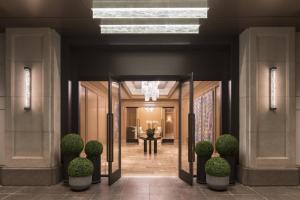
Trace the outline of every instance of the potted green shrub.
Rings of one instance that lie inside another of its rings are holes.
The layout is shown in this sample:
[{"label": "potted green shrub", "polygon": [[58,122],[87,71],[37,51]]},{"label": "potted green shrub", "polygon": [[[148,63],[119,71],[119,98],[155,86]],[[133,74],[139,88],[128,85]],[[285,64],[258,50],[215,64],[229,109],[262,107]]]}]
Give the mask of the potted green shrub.
[{"label": "potted green shrub", "polygon": [[88,189],[92,182],[92,176],[94,169],[93,163],[89,160],[86,158],[82,158],[78,157],[78,158],[73,159],[70,163],[68,167],[69,183],[70,186],[72,190],[83,190]]},{"label": "potted green shrub", "polygon": [[209,141],[201,141],[196,144],[195,151],[197,155],[197,182],[202,184],[206,183],[206,182],[205,163],[210,159],[212,154],[213,154],[214,148],[211,142]]},{"label": "potted green shrub", "polygon": [[218,153],[219,153],[222,158],[226,159],[229,164],[230,164],[231,170],[230,179],[230,183],[233,184],[235,183],[236,163],[236,156],[238,152],[238,143],[237,139],[233,136],[229,134],[224,134],[219,137],[216,142],[216,146],[215,146]]},{"label": "potted green shrub", "polygon": [[213,157],[207,161],[205,165],[206,179],[209,188],[210,188],[214,190],[226,190],[229,184],[230,167],[228,162],[224,159],[220,157]]},{"label": "potted green shrub", "polygon": [[89,141],[85,146],[85,152],[87,156],[88,159],[92,162],[94,166],[94,170],[92,178],[92,182],[95,183],[100,183],[101,181],[101,155],[103,151],[103,146],[99,141],[93,140],[91,141]]},{"label": "potted green shrub", "polygon": [[68,166],[71,161],[75,158],[79,156],[84,147],[84,143],[80,136],[77,134],[67,134],[62,138],[61,143],[62,164],[63,166],[63,179],[65,183],[68,183]]},{"label": "potted green shrub", "polygon": [[149,138],[153,138],[155,133],[155,128],[152,129],[150,128],[146,130],[147,137]]}]

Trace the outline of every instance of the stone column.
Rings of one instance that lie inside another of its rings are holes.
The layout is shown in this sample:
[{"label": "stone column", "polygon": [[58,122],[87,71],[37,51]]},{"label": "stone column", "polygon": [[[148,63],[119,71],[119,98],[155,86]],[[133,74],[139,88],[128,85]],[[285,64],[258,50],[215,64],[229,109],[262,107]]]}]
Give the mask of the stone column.
[{"label": "stone column", "polygon": [[296,76],[296,163],[299,168],[300,164],[300,33],[297,33],[296,36]]},{"label": "stone column", "polygon": [[[4,163],[4,144],[5,125],[5,94],[6,96],[5,89],[5,53],[4,46],[5,41],[4,34],[0,34],[0,168]],[[0,183],[1,185],[1,181]]]},{"label": "stone column", "polygon": [[[296,137],[295,124],[295,29],[288,27],[262,27],[258,28],[250,28],[244,31],[240,36],[240,165],[239,176],[241,183],[249,185],[297,185],[299,182],[299,173],[296,167],[296,159],[295,154],[296,150],[295,141]],[[277,105],[276,112],[269,109],[269,67],[277,67],[276,97]]]},{"label": "stone column", "polygon": [[[1,180],[3,185],[50,185],[55,183],[59,180],[60,150],[60,56],[60,37],[55,31],[48,28],[37,28],[17,29],[7,29],[5,37],[6,41],[6,107],[5,118],[6,122],[5,133],[5,137],[4,166],[1,170]],[[32,74],[32,90],[31,98],[32,106],[30,111],[24,110],[24,66],[30,67]]]}]

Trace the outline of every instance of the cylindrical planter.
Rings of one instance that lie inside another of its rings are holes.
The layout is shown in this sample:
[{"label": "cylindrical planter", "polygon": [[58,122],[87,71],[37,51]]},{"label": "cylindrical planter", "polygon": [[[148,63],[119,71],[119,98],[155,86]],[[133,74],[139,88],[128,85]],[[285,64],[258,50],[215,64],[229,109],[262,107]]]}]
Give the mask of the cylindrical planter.
[{"label": "cylindrical planter", "polygon": [[94,169],[92,177],[92,182],[93,184],[100,183],[101,181],[101,156],[99,155],[97,156],[86,157],[93,163],[94,167]]},{"label": "cylindrical planter", "polygon": [[197,156],[197,182],[201,184],[206,184],[206,178],[205,165],[206,161],[210,159],[210,157],[203,157]]},{"label": "cylindrical planter", "polygon": [[70,162],[77,157],[78,157],[78,155],[74,155],[69,154],[65,155],[62,155],[62,159],[63,173],[63,179],[64,183],[68,184],[69,181],[68,168]]},{"label": "cylindrical planter", "polygon": [[226,190],[229,184],[229,176],[223,177],[221,177],[211,176],[207,174],[206,177],[207,184],[210,189],[222,191],[222,190]]},{"label": "cylindrical planter", "polygon": [[69,177],[69,184],[71,189],[74,190],[78,191],[88,189],[90,186],[92,182],[92,176],[88,176],[84,177]]},{"label": "cylindrical planter", "polygon": [[231,170],[230,174],[229,178],[230,176],[229,180],[230,184],[235,184],[236,176],[236,160],[235,156],[220,156],[223,158],[229,163]]}]

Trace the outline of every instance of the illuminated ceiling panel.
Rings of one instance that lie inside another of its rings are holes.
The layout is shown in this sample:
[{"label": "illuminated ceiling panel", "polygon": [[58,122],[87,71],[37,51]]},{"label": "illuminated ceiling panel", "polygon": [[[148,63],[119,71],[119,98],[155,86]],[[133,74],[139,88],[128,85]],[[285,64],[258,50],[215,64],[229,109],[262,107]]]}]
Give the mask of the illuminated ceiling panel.
[{"label": "illuminated ceiling panel", "polygon": [[208,8],[92,8],[93,14],[93,18],[178,18],[207,18],[207,16]]},{"label": "illuminated ceiling panel", "polygon": [[199,32],[199,26],[201,25],[195,24],[178,24],[158,25],[148,25],[150,24],[144,25],[135,25],[129,24],[131,25],[100,25],[102,35],[103,34],[198,34]]}]

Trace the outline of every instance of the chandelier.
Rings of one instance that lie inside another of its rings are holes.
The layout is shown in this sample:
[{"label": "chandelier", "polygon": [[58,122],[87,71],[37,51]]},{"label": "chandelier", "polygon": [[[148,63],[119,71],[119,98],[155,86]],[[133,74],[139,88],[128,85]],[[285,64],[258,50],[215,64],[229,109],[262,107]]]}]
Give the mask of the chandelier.
[{"label": "chandelier", "polygon": [[159,81],[142,81],[141,90],[144,95],[145,99],[145,101],[150,101],[150,98],[152,101],[156,101],[159,97],[159,91],[158,84],[159,86]]}]

